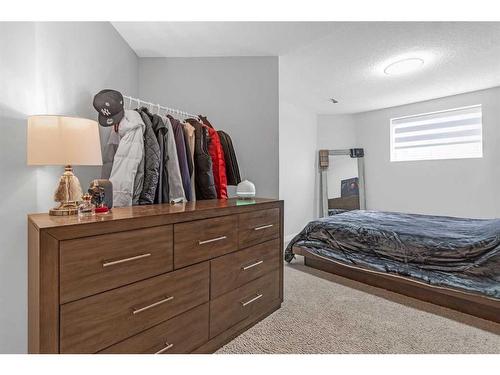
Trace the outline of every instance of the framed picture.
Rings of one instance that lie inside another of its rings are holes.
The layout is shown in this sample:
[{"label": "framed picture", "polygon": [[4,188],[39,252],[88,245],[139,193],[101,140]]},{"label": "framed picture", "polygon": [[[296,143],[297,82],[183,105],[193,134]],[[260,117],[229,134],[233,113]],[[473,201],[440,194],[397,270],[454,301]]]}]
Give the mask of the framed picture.
[{"label": "framed picture", "polygon": [[341,196],[342,198],[355,196],[359,196],[359,179],[360,178],[357,177],[348,179],[344,180],[341,180]]}]

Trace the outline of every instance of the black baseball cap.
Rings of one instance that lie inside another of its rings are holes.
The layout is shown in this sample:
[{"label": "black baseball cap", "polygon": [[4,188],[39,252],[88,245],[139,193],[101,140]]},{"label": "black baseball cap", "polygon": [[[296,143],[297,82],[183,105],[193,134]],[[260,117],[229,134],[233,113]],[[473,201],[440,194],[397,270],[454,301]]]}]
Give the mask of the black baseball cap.
[{"label": "black baseball cap", "polygon": [[107,127],[119,124],[124,115],[123,98],[122,94],[115,90],[109,89],[105,89],[96,94],[93,101],[93,105],[95,109],[99,112],[98,121],[101,126]]}]

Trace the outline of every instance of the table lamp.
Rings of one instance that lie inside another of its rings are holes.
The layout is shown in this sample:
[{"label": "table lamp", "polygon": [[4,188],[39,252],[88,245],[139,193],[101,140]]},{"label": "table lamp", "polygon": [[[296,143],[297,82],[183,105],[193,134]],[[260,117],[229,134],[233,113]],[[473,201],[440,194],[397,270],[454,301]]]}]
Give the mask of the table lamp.
[{"label": "table lamp", "polygon": [[61,177],[54,195],[54,200],[60,204],[49,211],[49,215],[73,215],[78,213],[78,205],[82,198],[82,190],[79,180],[73,173],[72,166],[77,165],[97,166],[102,165],[102,161],[99,131],[97,121],[81,118],[51,115],[38,115],[28,117],[27,138],[27,165],[60,165],[65,166],[65,171]]}]

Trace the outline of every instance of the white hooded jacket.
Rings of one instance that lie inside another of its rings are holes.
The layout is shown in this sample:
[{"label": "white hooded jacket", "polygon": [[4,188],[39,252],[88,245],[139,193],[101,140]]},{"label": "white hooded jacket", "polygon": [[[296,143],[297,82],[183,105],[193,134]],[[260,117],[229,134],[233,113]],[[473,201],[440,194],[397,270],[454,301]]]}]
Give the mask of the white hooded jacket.
[{"label": "white hooded jacket", "polygon": [[113,207],[120,207],[131,206],[133,195],[135,177],[144,153],[144,143],[143,136],[145,125],[139,113],[133,110],[125,110],[123,119],[119,122],[118,132],[120,137],[120,141],[114,159],[111,174],[109,178],[113,185]]}]

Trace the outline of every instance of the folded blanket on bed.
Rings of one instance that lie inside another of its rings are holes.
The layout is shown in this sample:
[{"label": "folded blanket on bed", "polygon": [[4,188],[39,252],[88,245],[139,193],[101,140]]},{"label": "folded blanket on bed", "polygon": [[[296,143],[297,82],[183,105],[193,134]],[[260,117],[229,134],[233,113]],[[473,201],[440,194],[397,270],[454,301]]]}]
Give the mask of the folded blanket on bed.
[{"label": "folded blanket on bed", "polygon": [[347,212],[310,222],[290,243],[285,252],[285,259],[290,262],[293,257],[293,246],[299,246],[314,254],[345,263],[385,272],[392,272],[405,276],[414,277],[436,285],[451,285],[500,298],[500,220],[482,220],[398,213],[356,210]]}]

